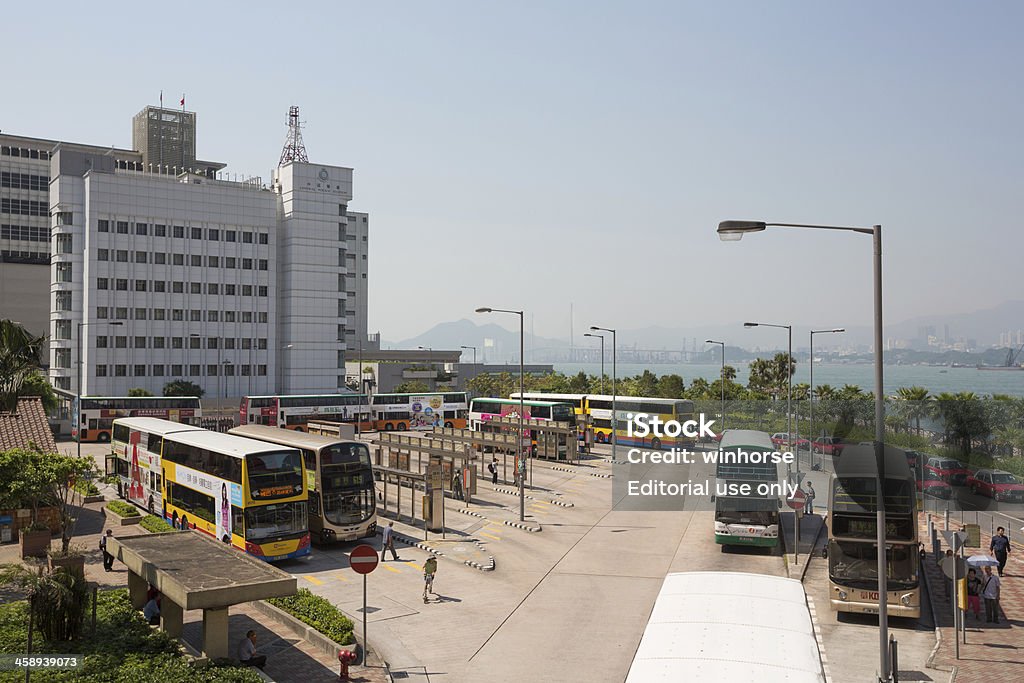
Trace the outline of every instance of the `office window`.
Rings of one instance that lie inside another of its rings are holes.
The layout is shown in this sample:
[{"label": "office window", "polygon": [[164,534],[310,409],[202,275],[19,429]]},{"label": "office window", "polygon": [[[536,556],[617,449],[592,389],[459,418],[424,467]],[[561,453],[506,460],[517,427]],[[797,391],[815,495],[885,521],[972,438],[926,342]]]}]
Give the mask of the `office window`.
[{"label": "office window", "polygon": [[236,294],[236,285],[232,284],[225,284],[224,290],[224,294],[232,296]]},{"label": "office window", "polygon": [[236,238],[237,234],[235,230],[225,230],[225,241],[233,243],[236,242]]},{"label": "office window", "polygon": [[219,312],[215,310],[209,310],[207,313],[207,322],[219,322]]},{"label": "office window", "polygon": [[190,255],[190,265],[193,266],[198,266],[196,267],[202,266],[202,255]]},{"label": "office window", "polygon": [[154,253],[153,263],[158,264],[166,264],[166,253],[161,252]]},{"label": "office window", "polygon": [[208,229],[208,239],[211,241],[220,241],[220,231],[217,229]]},{"label": "office window", "polygon": [[192,227],[190,231],[190,235],[191,239],[197,239],[202,240],[202,229],[197,227]]},{"label": "office window", "polygon": [[201,294],[201,283],[191,282],[190,285],[190,293],[195,294]]},{"label": "office window", "polygon": [[202,322],[202,310],[189,310],[189,317],[190,321],[195,322]]},{"label": "office window", "polygon": [[243,243],[249,244],[253,243],[253,233],[245,230],[242,234],[242,238]]},{"label": "office window", "polygon": [[109,250],[104,248],[99,248],[101,249],[97,249],[97,261],[109,261]]},{"label": "office window", "polygon": [[109,220],[103,219],[99,219],[97,223],[97,228],[98,232],[105,232],[103,233],[109,232]]},{"label": "office window", "polygon": [[224,311],[224,322],[232,323],[236,321],[236,313],[233,311]]},{"label": "office window", "polygon": [[257,372],[258,376],[266,376],[267,374],[267,365],[258,365],[258,367]]},{"label": "office window", "polygon": [[268,245],[268,234],[262,232],[258,234],[258,240],[259,244],[264,245]]},{"label": "office window", "polygon": [[194,376],[197,377],[201,376],[201,366],[197,364],[192,364],[189,366],[190,372],[190,376]]},{"label": "office window", "polygon": [[247,350],[252,348],[252,339],[248,338],[242,338],[241,341],[241,349]]},{"label": "office window", "polygon": [[171,337],[171,349],[184,349],[184,338],[180,337]]},{"label": "office window", "polygon": [[73,274],[72,263],[58,263],[56,266],[56,278],[57,282],[72,282]]},{"label": "office window", "polygon": [[143,251],[135,251],[135,263],[148,263],[148,256],[147,252]]},{"label": "office window", "polygon": [[347,214],[347,206],[344,204],[339,204],[339,215],[342,216],[346,216]]},{"label": "office window", "polygon": [[174,281],[172,284],[172,293],[184,293],[184,282],[178,281]]},{"label": "office window", "polygon": [[250,376],[251,367],[248,365],[243,365],[241,366],[240,367],[240,372],[241,376]]},{"label": "office window", "polygon": [[134,341],[134,348],[138,349],[147,347],[147,338],[144,336],[135,336]]},{"label": "office window", "polygon": [[258,295],[261,297],[267,297],[268,295],[268,287],[265,285],[260,285],[258,291]]},{"label": "office window", "polygon": [[154,320],[165,320],[166,313],[165,309],[157,308],[159,309],[153,309],[153,316],[152,316]]},{"label": "office window", "polygon": [[178,238],[184,238],[184,226],[174,225],[172,232],[173,237]]},{"label": "office window", "polygon": [[219,267],[219,256],[208,256],[208,267],[214,268]]},{"label": "office window", "polygon": [[72,252],[72,235],[64,234],[60,234],[55,237],[55,252],[64,254]]},{"label": "office window", "polygon": [[158,337],[153,337],[152,342],[152,348],[157,349],[161,349],[165,348],[165,338],[161,336],[156,336]]},{"label": "office window", "polygon": [[190,336],[188,339],[190,349],[201,349],[202,340],[199,336]]},{"label": "office window", "polygon": [[171,376],[181,376],[182,372],[182,364],[171,364]]},{"label": "office window", "polygon": [[115,339],[115,348],[127,348],[127,336],[115,336],[114,341]]},{"label": "office window", "polygon": [[127,376],[127,366],[123,364],[118,364],[114,366],[115,368],[115,377],[123,377]]},{"label": "office window", "polygon": [[236,269],[236,257],[225,257],[225,268],[230,269]]},{"label": "office window", "polygon": [[148,235],[148,224],[144,223],[136,223],[136,228],[135,235]]},{"label": "office window", "polygon": [[107,336],[97,336],[95,339],[97,349],[98,348],[107,348],[108,340]]},{"label": "office window", "polygon": [[127,250],[116,250],[116,262],[128,262],[128,254]]},{"label": "office window", "polygon": [[154,224],[154,232],[155,236],[162,237],[166,237],[166,225],[158,224]]},{"label": "office window", "polygon": [[119,278],[115,280],[115,289],[118,291],[128,291],[128,279]]},{"label": "office window", "polygon": [[[108,319],[108,307],[96,307],[96,317],[99,319]],[[59,309],[62,310],[70,310],[70,303],[67,309]]]},{"label": "office window", "polygon": [[115,312],[115,318],[119,320],[128,320],[128,307],[116,307]]},{"label": "office window", "polygon": [[184,254],[176,253],[172,253],[172,265],[178,266],[182,266],[184,263]]},{"label": "office window", "polygon": [[258,349],[263,350],[267,349],[267,339],[265,338],[259,338],[258,341]]},{"label": "office window", "polygon": [[160,364],[154,364],[152,367],[152,371],[151,375],[155,377],[164,377],[164,365]]},{"label": "office window", "polygon": [[236,339],[232,337],[230,338],[225,338],[223,341],[223,347],[227,350],[231,350],[235,349],[236,345]]},{"label": "office window", "polygon": [[97,290],[108,290],[108,278],[97,278]]},{"label": "office window", "polygon": [[244,323],[251,323],[253,318],[251,311],[243,311],[241,315],[241,321]]},{"label": "office window", "polygon": [[258,266],[259,270],[264,270],[264,271],[268,270],[268,260],[266,259],[259,259],[259,264]]},{"label": "office window", "polygon": [[139,292],[143,292],[147,291],[147,281],[143,280],[135,280],[135,291]]},{"label": "office window", "polygon": [[172,309],[172,321],[184,321],[184,313],[183,309]]},{"label": "office window", "polygon": [[338,223],[338,241],[345,241],[346,237],[346,223]]},{"label": "office window", "polygon": [[250,285],[242,285],[242,296],[252,296],[252,286]]},{"label": "office window", "polygon": [[225,377],[230,377],[235,375],[235,366],[229,363],[225,363],[223,371]]},{"label": "office window", "polygon": [[253,267],[253,259],[249,258],[242,258],[242,269],[251,270]]},{"label": "office window", "polygon": [[95,368],[95,373],[97,377],[107,377],[107,365],[96,365]]},{"label": "office window", "polygon": [[127,221],[116,221],[116,232],[119,234],[129,234],[129,225]]},{"label": "office window", "polygon": [[135,364],[134,367],[134,376],[138,377],[141,376],[146,376],[146,366],[143,364]]},{"label": "office window", "polygon": [[258,315],[258,322],[261,323],[267,323],[268,321],[268,313],[264,311],[265,312],[259,312]]},{"label": "office window", "polygon": [[207,364],[207,376],[218,376],[218,364]]},{"label": "office window", "polygon": [[215,337],[211,337],[207,339],[207,349],[219,349],[219,338]]},{"label": "office window", "polygon": [[153,281],[153,291],[161,293],[165,292],[166,282],[160,280],[156,280],[158,281]]},{"label": "office window", "polygon": [[148,308],[136,307],[135,309],[135,313],[134,320],[146,320],[148,316]]},{"label": "office window", "polygon": [[219,285],[216,283],[207,283],[207,293],[215,295],[219,293]]}]

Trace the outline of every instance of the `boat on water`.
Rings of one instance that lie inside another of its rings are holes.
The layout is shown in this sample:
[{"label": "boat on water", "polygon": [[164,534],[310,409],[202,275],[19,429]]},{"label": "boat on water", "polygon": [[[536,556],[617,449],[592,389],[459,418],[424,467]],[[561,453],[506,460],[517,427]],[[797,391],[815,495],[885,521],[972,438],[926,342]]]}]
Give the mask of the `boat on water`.
[{"label": "boat on water", "polygon": [[998,371],[1024,371],[1024,365],[1017,362],[1019,356],[1024,349],[1024,343],[1016,351],[1012,348],[1008,348],[1006,360],[1002,366],[988,366],[978,365],[977,370]]}]

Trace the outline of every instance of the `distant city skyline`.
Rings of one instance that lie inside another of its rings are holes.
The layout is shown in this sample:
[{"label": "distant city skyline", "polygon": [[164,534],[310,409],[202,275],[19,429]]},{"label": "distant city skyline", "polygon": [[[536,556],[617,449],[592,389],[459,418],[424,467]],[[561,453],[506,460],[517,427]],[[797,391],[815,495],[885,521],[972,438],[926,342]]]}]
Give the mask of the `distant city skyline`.
[{"label": "distant city skyline", "polygon": [[[618,327],[724,325],[744,318],[870,325],[870,241],[857,236],[778,231],[723,245],[713,232],[719,220],[735,218],[884,226],[885,322],[968,312],[997,304],[1019,291],[1020,137],[1024,98],[1015,86],[1023,52],[1017,34],[1024,8],[1014,3],[992,5],[764,3],[551,3],[509,6],[454,3],[426,6],[330,5],[295,14],[302,36],[284,38],[279,5],[252,3],[245,10],[213,4],[177,13],[154,6],[123,5],[121,11],[69,3],[54,22],[51,8],[21,4],[6,9],[10,26],[46,26],[47,49],[39,50],[39,32],[13,31],[4,37],[10,54],[32,54],[33,69],[10,69],[1,99],[3,132],[129,147],[129,116],[147,104],[176,102],[181,91],[199,120],[202,156],[226,161],[228,174],[267,176],[284,143],[287,107],[300,104],[309,159],[354,167],[360,207],[373,207],[376,222],[370,248],[369,327],[395,339],[416,335],[439,321],[470,317],[477,306],[523,308],[536,335],[567,338],[570,301],[579,330],[590,324]],[[132,39],[156,21],[163,36],[184,36],[186,42],[143,59],[130,59]]]}]

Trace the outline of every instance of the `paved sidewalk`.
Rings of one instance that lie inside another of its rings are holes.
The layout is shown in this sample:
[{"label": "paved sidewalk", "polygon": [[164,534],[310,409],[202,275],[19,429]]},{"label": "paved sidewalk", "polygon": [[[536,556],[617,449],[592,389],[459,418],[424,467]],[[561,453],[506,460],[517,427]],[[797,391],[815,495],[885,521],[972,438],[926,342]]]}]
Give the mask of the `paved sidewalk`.
[{"label": "paved sidewalk", "polygon": [[[956,659],[952,612],[944,590],[945,578],[932,553],[928,551],[924,566],[931,590],[933,604],[941,629],[941,643],[932,664],[941,668],[956,668],[954,680],[958,682],[1024,681],[1024,556],[1024,549],[1014,543],[1001,585],[1000,624],[985,623],[983,615],[979,621],[968,611],[966,618],[966,644],[961,633],[960,658]],[[980,549],[967,549],[976,553],[986,554],[992,536],[983,528]],[[937,528],[941,528],[942,517],[932,516]],[[922,529],[922,537],[927,539],[926,521]],[[946,547],[943,542],[942,554]]]}]

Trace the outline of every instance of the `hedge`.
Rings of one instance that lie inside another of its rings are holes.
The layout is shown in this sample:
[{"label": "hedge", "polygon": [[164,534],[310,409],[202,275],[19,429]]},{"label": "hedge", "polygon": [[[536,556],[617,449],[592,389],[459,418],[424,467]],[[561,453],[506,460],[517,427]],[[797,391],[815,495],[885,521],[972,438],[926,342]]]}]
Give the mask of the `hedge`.
[{"label": "hedge", "polygon": [[155,515],[150,514],[145,516],[140,522],[140,526],[153,533],[158,533],[172,531],[173,527],[164,519]]},{"label": "hedge", "polygon": [[328,600],[301,587],[295,595],[286,597],[268,599],[269,603],[287,612],[339,644],[348,645],[354,643],[353,622]]},{"label": "hedge", "polygon": [[123,517],[135,517],[141,515],[137,508],[130,504],[118,500],[114,500],[107,503],[106,507],[115,513]]},{"label": "hedge", "polygon": [[96,496],[100,494],[99,490],[93,482],[88,480],[80,480],[75,482],[74,489],[84,496]]}]

